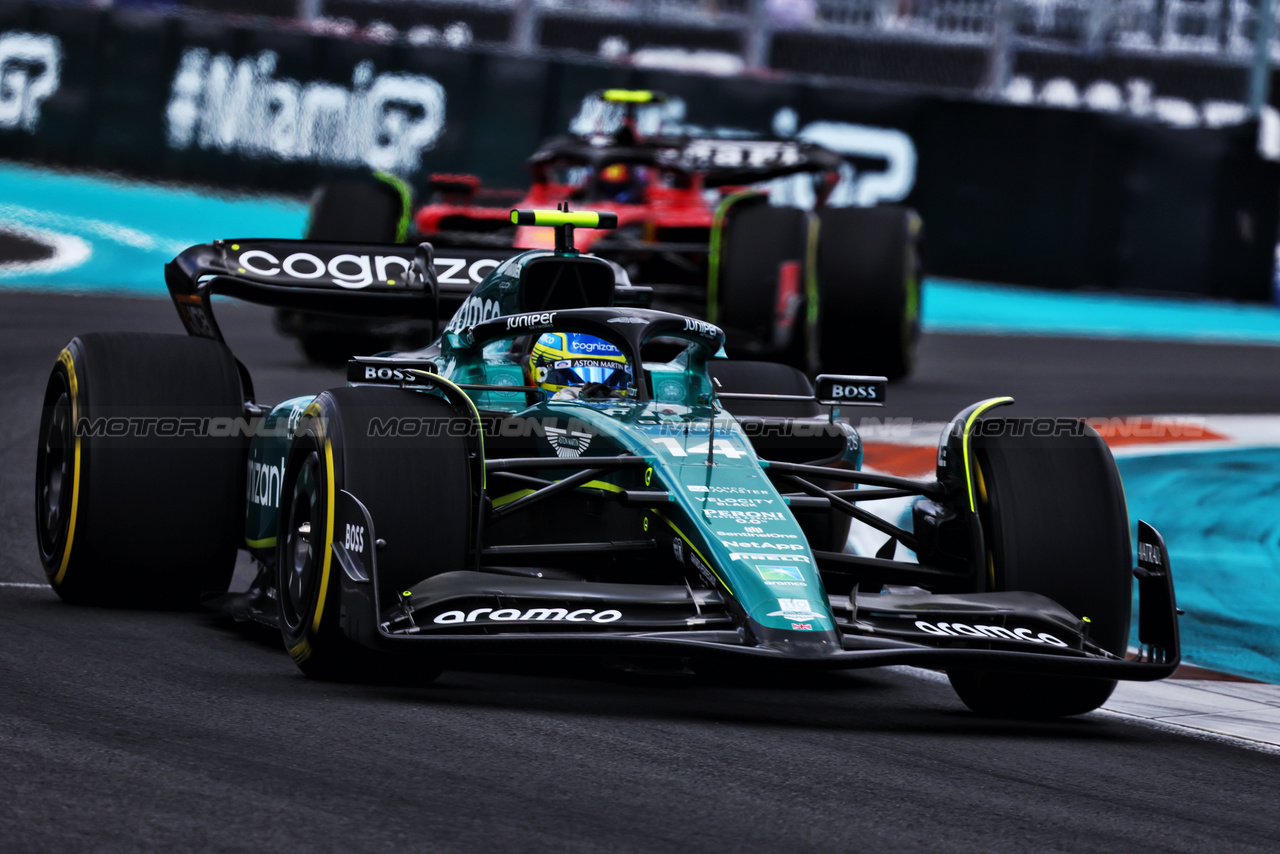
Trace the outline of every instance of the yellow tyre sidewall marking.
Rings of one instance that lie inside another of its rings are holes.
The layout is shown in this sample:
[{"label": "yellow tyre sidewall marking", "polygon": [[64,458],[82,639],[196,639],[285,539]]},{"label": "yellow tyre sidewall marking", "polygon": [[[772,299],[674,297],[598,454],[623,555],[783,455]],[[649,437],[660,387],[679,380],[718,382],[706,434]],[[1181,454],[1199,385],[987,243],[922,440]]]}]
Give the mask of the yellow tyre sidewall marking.
[{"label": "yellow tyre sidewall marking", "polygon": [[328,436],[324,435],[323,422],[319,421],[322,440],[325,470],[326,517],[321,578],[311,630],[314,635],[319,633],[328,590],[331,565],[335,507],[335,491],[333,455],[331,442]]},{"label": "yellow tyre sidewall marking", "polygon": [[53,580],[53,585],[57,586],[63,582],[68,568],[74,537],[78,511],[79,486],[81,461],[81,440],[76,429],[79,414],[78,395],[78,382],[70,349],[63,349],[58,360],[64,367],[68,375],[71,404],[71,416],[74,439],[73,462],[73,476],[71,502],[71,510],[66,541],[63,548],[60,566]]}]

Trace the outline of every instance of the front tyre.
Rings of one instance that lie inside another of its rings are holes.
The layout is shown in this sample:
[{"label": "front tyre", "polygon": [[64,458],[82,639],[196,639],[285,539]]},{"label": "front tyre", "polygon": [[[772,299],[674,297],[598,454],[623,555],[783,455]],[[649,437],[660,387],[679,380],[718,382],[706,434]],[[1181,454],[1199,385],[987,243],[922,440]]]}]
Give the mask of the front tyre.
[{"label": "front tyre", "polygon": [[[333,542],[343,534],[335,530],[335,503],[342,490],[360,499],[369,513],[376,537],[377,593],[384,611],[401,591],[433,574],[466,569],[478,496],[472,481],[470,420],[462,423],[453,406],[431,395],[394,388],[356,387],[332,389],[319,395],[300,420],[286,468],[277,545],[277,586],[283,642],[302,672],[315,678],[339,681],[428,681],[441,671],[417,658],[403,658],[369,649],[352,640],[343,630],[339,573],[343,571],[333,555]],[[407,418],[413,431],[387,430],[387,425],[403,423]]]},{"label": "front tyre", "polygon": [[[1120,477],[1109,449],[1094,430],[1081,422],[1075,436],[1033,436],[1029,419],[991,419],[980,421],[972,441],[975,470],[975,497],[986,543],[989,590],[1022,590],[1043,594],[1088,622],[1090,640],[1119,657],[1126,653],[1130,624],[1132,588],[1132,558],[1128,516]],[[1116,681],[988,671],[948,671],[948,678],[963,702],[978,714],[1010,718],[1050,718],[1081,714],[1099,708],[1112,693]]]}]

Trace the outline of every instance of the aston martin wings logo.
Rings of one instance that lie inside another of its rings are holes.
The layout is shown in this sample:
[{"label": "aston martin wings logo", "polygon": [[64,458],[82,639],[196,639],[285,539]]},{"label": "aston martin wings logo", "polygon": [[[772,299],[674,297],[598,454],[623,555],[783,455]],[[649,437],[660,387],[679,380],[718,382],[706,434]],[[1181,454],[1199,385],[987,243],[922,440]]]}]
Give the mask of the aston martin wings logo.
[{"label": "aston martin wings logo", "polygon": [[546,427],[546,438],[558,457],[565,458],[576,458],[587,452],[593,434],[551,427]]}]

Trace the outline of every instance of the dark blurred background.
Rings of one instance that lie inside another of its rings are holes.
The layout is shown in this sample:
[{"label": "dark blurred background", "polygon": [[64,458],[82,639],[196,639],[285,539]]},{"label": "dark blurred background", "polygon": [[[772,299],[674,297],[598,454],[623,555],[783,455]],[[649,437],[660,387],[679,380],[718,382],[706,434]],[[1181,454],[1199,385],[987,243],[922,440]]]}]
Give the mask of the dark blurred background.
[{"label": "dark blurred background", "polygon": [[673,95],[661,120],[667,131],[794,136],[821,142],[848,157],[840,201],[849,205],[906,202],[925,217],[927,265],[932,275],[1053,287],[1176,292],[1236,300],[1271,301],[1280,195],[1280,116],[1270,103],[1276,16],[1269,0],[338,0],[119,0],[113,3],[0,1],[0,157],[223,189],[305,194],[320,181],[349,171],[386,168],[422,188],[431,172],[474,173],[492,188],[525,185],[524,159],[549,135],[600,120],[584,107],[587,93],[605,86],[658,88]]}]

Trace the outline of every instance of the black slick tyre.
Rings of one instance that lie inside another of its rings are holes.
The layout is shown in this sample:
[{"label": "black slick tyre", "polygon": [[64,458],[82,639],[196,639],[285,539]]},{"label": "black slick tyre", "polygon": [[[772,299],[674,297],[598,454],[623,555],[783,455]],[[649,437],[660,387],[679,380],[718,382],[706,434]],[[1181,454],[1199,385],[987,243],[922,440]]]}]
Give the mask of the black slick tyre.
[{"label": "black slick tyre", "polygon": [[736,358],[777,358],[792,362],[785,354],[791,350],[800,353],[803,339],[801,309],[804,293],[804,262],[811,214],[799,209],[769,206],[764,198],[747,198],[727,210],[721,238],[715,289],[715,322],[726,330],[731,354]]},{"label": "black slick tyre", "polygon": [[[472,535],[474,499],[468,430],[448,429],[460,419],[454,407],[431,395],[391,388],[357,387],[332,389],[319,395],[300,420],[290,452],[282,491],[277,542],[279,622],[285,646],[302,671],[313,678],[342,681],[428,681],[440,671],[423,662],[375,652],[351,640],[343,631],[338,573],[343,572],[332,553],[332,543],[343,534],[334,529],[334,503],[340,491],[347,491],[367,507],[379,545],[376,552],[378,597],[384,610],[395,601],[399,592],[431,575],[466,568]],[[370,428],[406,418],[418,426],[412,433]]]},{"label": "black slick tyre", "polygon": [[920,289],[921,267],[919,248],[920,219],[913,210],[901,207],[887,206],[872,208],[828,208],[819,212],[819,234],[815,261],[818,297],[811,321],[820,370],[827,373],[881,375],[893,380],[905,377],[914,371],[920,327]]},{"label": "black slick tyre", "polygon": [[203,592],[225,592],[243,536],[247,442],[242,431],[215,429],[232,426],[244,413],[240,374],[236,361],[224,345],[209,340],[170,335],[114,333],[85,335],[72,340],[59,356],[46,387],[37,453],[36,530],[41,561],[50,586],[66,601],[85,604],[182,607],[194,604]]},{"label": "black slick tyre", "polygon": [[[403,243],[407,238],[412,203],[407,186],[391,175],[379,174],[324,183],[312,194],[306,239],[326,242],[388,244]],[[350,358],[389,349],[392,342],[386,337],[364,331],[359,321],[351,321],[344,330],[333,330],[334,321],[294,310],[278,309],[276,317],[277,328],[297,337],[308,360],[321,365],[344,366]]]},{"label": "black slick tyre", "polygon": [[396,243],[405,241],[411,203],[406,190],[400,183],[371,175],[363,178],[334,181],[321,185],[312,195],[306,239],[350,243]]},{"label": "black slick tyre", "polygon": [[[1131,620],[1132,562],[1129,522],[1121,481],[1110,451],[1095,431],[1082,423],[1077,435],[1049,437],[1031,435],[1031,421],[1024,419],[984,419],[971,442],[977,471],[975,494],[986,543],[988,562],[986,589],[1031,591],[1049,597],[1078,617],[1088,619],[1090,640],[1117,656],[1125,655]],[[950,682],[966,706],[982,715],[1015,718],[1050,718],[1081,714],[1101,707],[1115,687],[1115,681],[1001,672],[948,671]]]},{"label": "black slick tyre", "polygon": [[[713,359],[707,362],[708,373],[717,385],[717,392],[725,393],[773,394],[795,396],[813,396],[813,386],[802,371],[789,365],[762,361]],[[721,402],[734,416],[757,416],[803,418],[815,417],[823,414],[822,407],[814,400],[777,400],[727,399]]]}]

